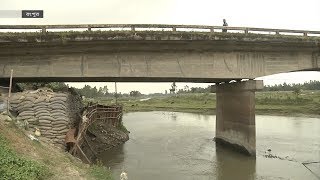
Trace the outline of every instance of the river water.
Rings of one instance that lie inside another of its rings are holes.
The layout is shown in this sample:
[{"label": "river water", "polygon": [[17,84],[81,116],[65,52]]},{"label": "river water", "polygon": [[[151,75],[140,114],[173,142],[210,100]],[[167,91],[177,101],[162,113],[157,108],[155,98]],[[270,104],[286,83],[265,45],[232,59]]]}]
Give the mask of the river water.
[{"label": "river water", "polygon": [[215,144],[212,140],[215,135],[215,115],[203,115],[191,113],[169,112],[163,112],[155,111],[153,112],[138,112],[128,113],[124,115],[123,120],[126,127],[130,132],[130,140],[123,145],[101,154],[101,160],[106,166],[110,167],[114,175],[115,179],[119,179],[119,175],[123,169],[128,172],[129,180],[212,180],[217,179],[222,180],[277,179],[316,180],[320,178],[320,163],[307,164],[303,165],[303,163],[320,161],[320,118],[270,116],[256,116],[256,137],[257,154],[256,158],[251,158]]}]

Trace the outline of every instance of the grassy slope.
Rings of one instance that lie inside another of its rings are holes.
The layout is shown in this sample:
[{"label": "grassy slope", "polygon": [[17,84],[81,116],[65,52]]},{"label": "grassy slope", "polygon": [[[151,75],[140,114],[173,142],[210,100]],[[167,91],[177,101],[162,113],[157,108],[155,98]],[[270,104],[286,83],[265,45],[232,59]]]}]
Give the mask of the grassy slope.
[{"label": "grassy slope", "polygon": [[44,177],[52,176],[51,175],[49,171],[45,166],[44,164],[29,160],[25,158],[19,156],[9,147],[8,142],[0,133],[0,179],[45,179]]},{"label": "grassy slope", "polygon": [[[259,114],[287,115],[304,115],[315,116],[320,115],[320,91],[304,91],[299,95],[297,96],[291,92],[256,92],[256,113]],[[119,103],[123,104],[126,112],[135,111],[169,110],[172,111],[193,112],[197,112],[209,114],[215,114],[216,103],[216,99],[215,94],[180,94],[175,96],[170,96],[154,97],[149,100],[145,101],[139,101],[139,98],[119,99]],[[111,104],[111,98],[104,99],[100,98],[98,101],[105,104]]]},{"label": "grassy slope", "polygon": [[[0,150],[6,150],[6,152],[1,152],[0,155],[7,156],[10,161],[2,161],[0,169],[0,179],[9,179],[4,177],[4,171],[7,174],[11,174],[11,179],[16,179],[20,176],[24,179],[74,179],[103,179],[110,180],[112,179],[110,171],[100,166],[91,166],[83,164],[77,159],[62,150],[57,149],[49,145],[43,143],[33,142],[24,135],[21,130],[17,129],[12,123],[6,124],[0,118]],[[23,175],[23,171],[31,172],[29,176]],[[4,166],[13,168],[3,168]]]},{"label": "grassy slope", "polygon": [[269,114],[292,115],[303,115],[316,116],[320,115],[320,91],[303,91],[301,95],[296,96],[291,92],[260,92],[256,94],[256,112],[259,114]]}]

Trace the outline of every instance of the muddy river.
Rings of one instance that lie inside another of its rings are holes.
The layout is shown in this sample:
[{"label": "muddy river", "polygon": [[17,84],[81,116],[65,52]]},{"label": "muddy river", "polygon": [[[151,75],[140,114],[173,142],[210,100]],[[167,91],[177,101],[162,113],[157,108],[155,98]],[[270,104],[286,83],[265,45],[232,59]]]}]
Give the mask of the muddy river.
[{"label": "muddy river", "polygon": [[102,154],[101,159],[106,166],[110,167],[114,175],[115,179],[119,179],[119,175],[123,169],[128,172],[129,180],[212,180],[217,179],[221,180],[278,179],[316,180],[320,178],[320,163],[305,164],[305,163],[316,162],[320,162],[320,118],[269,116],[258,115],[256,118],[256,134],[257,154],[256,158],[251,158],[235,152],[215,144],[212,140],[215,135],[215,115],[202,115],[190,113],[168,112],[156,112],[137,112],[125,114],[123,119],[126,127],[130,132],[130,140],[120,147],[111,150]]}]

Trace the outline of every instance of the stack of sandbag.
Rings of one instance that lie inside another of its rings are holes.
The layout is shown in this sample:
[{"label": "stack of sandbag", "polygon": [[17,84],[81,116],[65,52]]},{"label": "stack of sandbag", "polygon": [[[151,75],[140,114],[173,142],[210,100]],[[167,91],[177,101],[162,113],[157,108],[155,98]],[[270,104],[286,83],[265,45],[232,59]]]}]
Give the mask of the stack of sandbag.
[{"label": "stack of sandbag", "polygon": [[33,107],[34,103],[34,102],[38,96],[38,95],[31,93],[27,95],[24,93],[15,93],[10,100],[10,105],[14,111],[15,110],[18,114],[17,119],[18,121],[22,121],[24,122],[26,121],[31,125],[28,127],[33,128],[40,123],[36,120]]},{"label": "stack of sandbag", "polygon": [[29,127],[32,132],[35,128],[39,128],[42,136],[46,138],[51,139],[53,143],[61,147],[65,145],[64,140],[66,134],[70,126],[70,114],[68,110],[68,99],[69,95],[66,93],[55,93],[49,90],[40,89],[36,91],[28,91],[21,93],[15,93],[10,100],[10,104],[13,110],[17,111],[17,120],[20,121],[27,122]]},{"label": "stack of sandbag", "polygon": [[69,129],[69,123],[70,121],[68,115],[67,106],[68,108],[66,101],[67,103],[68,96],[67,94],[59,93],[55,93],[50,99],[49,107],[51,110],[51,116],[54,120],[52,122],[52,129],[51,129],[54,136],[54,139],[53,139],[56,144],[64,145],[64,139],[66,134]]}]

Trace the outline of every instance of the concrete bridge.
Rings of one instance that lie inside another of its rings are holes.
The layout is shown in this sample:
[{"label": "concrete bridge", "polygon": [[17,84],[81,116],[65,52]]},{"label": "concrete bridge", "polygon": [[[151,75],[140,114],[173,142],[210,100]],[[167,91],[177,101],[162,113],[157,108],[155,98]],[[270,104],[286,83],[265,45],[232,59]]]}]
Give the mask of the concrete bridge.
[{"label": "concrete bridge", "polygon": [[[251,80],[258,77],[285,72],[320,69],[320,31],[314,31],[237,27],[181,25],[162,25],[124,24],[102,25],[48,25],[44,26],[30,25],[24,25],[12,26],[0,25],[0,30],[10,31],[0,33],[0,81],[9,79],[11,69],[14,69],[14,81],[83,81],[162,82],[217,82],[217,141],[231,143],[240,147],[250,154],[255,154],[255,133],[254,92],[263,87],[262,81]],[[38,31],[12,33],[18,29]],[[229,80],[237,80],[237,83],[228,84]],[[241,79],[252,79],[245,82],[240,82]],[[227,29],[227,33],[222,33],[223,29]]]}]

